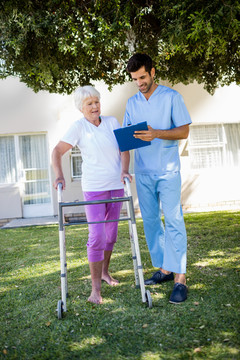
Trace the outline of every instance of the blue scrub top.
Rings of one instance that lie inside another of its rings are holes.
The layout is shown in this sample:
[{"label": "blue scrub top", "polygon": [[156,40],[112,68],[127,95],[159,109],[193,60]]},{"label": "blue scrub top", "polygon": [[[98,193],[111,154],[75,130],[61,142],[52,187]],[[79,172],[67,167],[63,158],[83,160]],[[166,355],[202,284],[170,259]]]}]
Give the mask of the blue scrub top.
[{"label": "blue scrub top", "polygon": [[[145,121],[154,129],[167,130],[188,124],[191,124],[191,119],[182,97],[178,92],[165,86],[159,85],[148,100],[147,100],[141,92],[139,92],[128,100],[124,117],[123,127],[136,124]],[[149,173],[161,176],[169,172],[180,171],[180,161],[178,149],[178,140],[172,140],[154,139],[149,146],[143,147],[135,150],[135,173],[142,174],[149,174]]]}]

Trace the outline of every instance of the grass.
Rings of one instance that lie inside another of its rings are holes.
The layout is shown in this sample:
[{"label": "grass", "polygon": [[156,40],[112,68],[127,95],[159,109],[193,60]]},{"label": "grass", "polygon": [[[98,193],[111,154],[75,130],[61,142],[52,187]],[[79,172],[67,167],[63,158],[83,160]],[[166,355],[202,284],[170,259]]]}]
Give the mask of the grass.
[{"label": "grass", "polygon": [[[149,288],[152,294],[153,308],[149,309],[142,303],[140,290],[135,288],[128,229],[126,221],[119,224],[119,238],[112,258],[111,269],[112,274],[121,281],[119,287],[111,288],[103,282],[102,293],[105,302],[100,307],[86,302],[91,286],[86,252],[87,226],[74,226],[66,228],[69,297],[67,301],[68,310],[61,321],[57,319],[56,311],[57,303],[60,298],[60,270],[58,235],[58,227],[54,225],[3,230],[0,231],[0,271],[1,275],[0,310],[0,359],[36,360],[73,359],[135,360],[216,359],[240,359],[240,340],[239,333],[240,297],[239,266],[240,243],[240,212],[215,212],[213,213],[185,214],[185,219],[188,236],[188,270],[187,274],[189,290],[188,301],[179,305],[169,304],[168,300],[173,286],[171,282]],[[153,271],[143,232],[142,220],[138,219],[137,224],[142,261],[146,277],[150,276]]]}]

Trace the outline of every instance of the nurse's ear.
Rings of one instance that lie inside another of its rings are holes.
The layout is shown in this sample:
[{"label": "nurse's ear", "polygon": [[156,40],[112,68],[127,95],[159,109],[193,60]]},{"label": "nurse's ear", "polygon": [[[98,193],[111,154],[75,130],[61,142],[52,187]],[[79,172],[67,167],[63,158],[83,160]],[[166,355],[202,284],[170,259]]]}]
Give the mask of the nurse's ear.
[{"label": "nurse's ear", "polygon": [[155,76],[155,68],[154,67],[152,68],[150,73],[152,78],[156,77]]}]

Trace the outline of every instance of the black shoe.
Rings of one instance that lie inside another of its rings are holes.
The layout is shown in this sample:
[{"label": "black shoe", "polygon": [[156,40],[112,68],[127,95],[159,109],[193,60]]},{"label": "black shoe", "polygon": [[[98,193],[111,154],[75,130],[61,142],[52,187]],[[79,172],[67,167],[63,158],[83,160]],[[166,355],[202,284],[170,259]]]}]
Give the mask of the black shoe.
[{"label": "black shoe", "polygon": [[174,277],[172,272],[169,274],[165,274],[160,270],[156,272],[155,272],[151,278],[144,281],[144,284],[147,285],[153,285],[164,282],[169,281],[174,279]]},{"label": "black shoe", "polygon": [[188,293],[187,287],[186,285],[179,283],[175,283],[169,302],[174,304],[178,304],[185,301],[187,298],[187,291]]}]

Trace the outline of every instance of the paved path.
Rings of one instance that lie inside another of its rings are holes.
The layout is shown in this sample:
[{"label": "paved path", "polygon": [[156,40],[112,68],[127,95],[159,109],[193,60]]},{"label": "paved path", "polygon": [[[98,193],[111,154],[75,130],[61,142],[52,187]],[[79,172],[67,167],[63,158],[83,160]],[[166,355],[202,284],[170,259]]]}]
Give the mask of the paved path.
[{"label": "paved path", "polygon": [[45,225],[58,224],[58,217],[56,216],[48,216],[50,217],[45,217],[27,218],[15,219],[11,220],[0,229],[16,228],[20,227],[37,226]]}]

